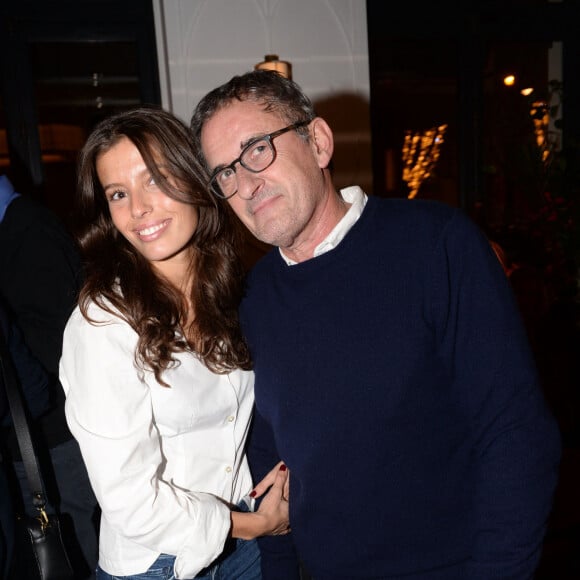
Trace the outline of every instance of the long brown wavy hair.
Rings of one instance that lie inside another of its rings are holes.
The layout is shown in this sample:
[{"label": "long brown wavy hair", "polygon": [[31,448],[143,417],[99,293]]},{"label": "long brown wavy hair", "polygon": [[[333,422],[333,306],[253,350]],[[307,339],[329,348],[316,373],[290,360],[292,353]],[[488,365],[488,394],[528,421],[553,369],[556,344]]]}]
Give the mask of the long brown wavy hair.
[{"label": "long brown wavy hair", "polygon": [[[177,117],[159,108],[144,107],[114,115],[100,122],[89,136],[80,154],[78,169],[77,236],[85,265],[85,281],[80,293],[79,306],[83,316],[93,324],[87,312],[92,301],[113,315],[120,314],[139,336],[135,356],[138,368],[150,368],[160,384],[167,385],[162,379],[162,372],[176,363],[175,353],[191,350],[214,372],[224,373],[236,368],[251,369],[250,356],[239,326],[238,307],[243,291],[244,269],[237,250],[239,246],[239,228],[227,206],[218,203],[204,185],[204,172],[195,155],[189,130]],[[118,231],[112,221],[105,195],[96,171],[97,159],[125,137],[135,145],[159,187],[172,199],[196,206],[199,216],[198,225],[190,241],[192,252],[190,270],[193,281],[190,300],[195,307],[195,317],[192,324],[185,328],[188,317],[187,299],[182,292],[156,272],[151,265]],[[159,158],[171,178],[171,182],[157,168]]]}]

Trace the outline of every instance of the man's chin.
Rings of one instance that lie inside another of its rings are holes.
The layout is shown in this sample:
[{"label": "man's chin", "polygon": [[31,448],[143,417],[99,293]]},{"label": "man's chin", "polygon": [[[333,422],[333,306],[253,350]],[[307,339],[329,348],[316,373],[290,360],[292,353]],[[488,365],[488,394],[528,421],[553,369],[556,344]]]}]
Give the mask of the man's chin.
[{"label": "man's chin", "polygon": [[259,215],[253,222],[251,228],[248,223],[246,225],[256,238],[262,242],[272,246],[276,246],[281,248],[290,247],[294,242],[295,238],[293,228],[291,228],[292,224],[285,220],[277,219],[273,217],[267,219],[264,213],[263,219],[259,219]]}]

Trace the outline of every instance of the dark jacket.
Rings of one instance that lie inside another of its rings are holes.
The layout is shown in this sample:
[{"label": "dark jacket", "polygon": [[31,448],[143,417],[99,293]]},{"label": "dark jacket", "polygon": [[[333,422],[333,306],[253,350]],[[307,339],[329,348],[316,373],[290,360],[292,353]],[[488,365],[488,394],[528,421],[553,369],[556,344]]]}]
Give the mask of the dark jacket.
[{"label": "dark jacket", "polygon": [[[10,315],[4,303],[0,299],[0,340],[4,340],[7,346],[11,361],[2,361],[3,365],[12,364],[17,376],[24,404],[28,410],[32,418],[38,417],[49,409],[49,395],[50,377],[48,373],[32,353],[24,341],[22,333]],[[6,392],[2,377],[0,377],[0,423],[5,427],[11,424],[11,415]]]},{"label": "dark jacket", "polygon": [[[45,207],[22,194],[11,202],[0,225],[0,293],[13,311],[26,343],[35,356],[52,376],[51,410],[40,419],[39,424],[45,443],[51,448],[72,438],[64,417],[64,394],[58,379],[58,365],[61,353],[64,327],[75,305],[81,281],[81,262],[75,243],[57,217]],[[11,446],[16,457],[19,457],[13,440]]]}]

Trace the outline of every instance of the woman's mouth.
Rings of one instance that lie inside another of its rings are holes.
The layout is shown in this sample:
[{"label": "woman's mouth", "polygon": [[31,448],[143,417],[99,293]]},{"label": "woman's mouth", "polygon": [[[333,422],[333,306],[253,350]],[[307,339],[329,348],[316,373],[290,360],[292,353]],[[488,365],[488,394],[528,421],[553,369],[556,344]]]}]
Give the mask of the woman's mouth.
[{"label": "woman's mouth", "polygon": [[145,228],[137,230],[136,231],[139,237],[143,238],[153,236],[158,233],[162,230],[166,228],[170,220],[166,220],[161,223],[149,226]]}]

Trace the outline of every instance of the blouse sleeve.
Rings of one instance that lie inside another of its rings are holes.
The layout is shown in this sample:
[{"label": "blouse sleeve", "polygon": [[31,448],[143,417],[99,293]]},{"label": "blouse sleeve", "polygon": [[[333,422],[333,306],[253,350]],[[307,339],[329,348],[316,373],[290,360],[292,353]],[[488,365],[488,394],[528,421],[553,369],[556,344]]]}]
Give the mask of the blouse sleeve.
[{"label": "blouse sleeve", "polygon": [[193,577],[221,553],[230,528],[230,509],[212,494],[190,491],[176,487],[162,477],[164,462],[159,434],[154,420],[151,393],[144,374],[137,371],[134,362],[134,352],[137,336],[126,322],[114,318],[105,324],[89,324],[77,309],[70,318],[64,334],[63,353],[60,364],[60,378],[67,397],[65,409],[69,428],[79,443],[96,496],[108,525],[125,537],[155,552],[177,555],[175,570],[179,577]]}]

